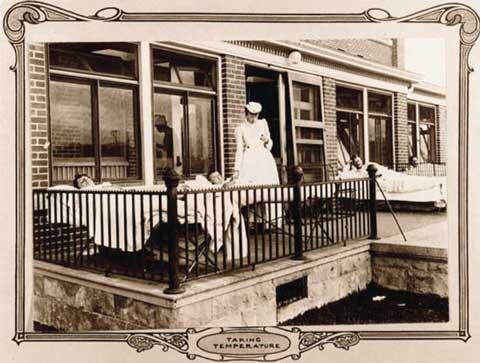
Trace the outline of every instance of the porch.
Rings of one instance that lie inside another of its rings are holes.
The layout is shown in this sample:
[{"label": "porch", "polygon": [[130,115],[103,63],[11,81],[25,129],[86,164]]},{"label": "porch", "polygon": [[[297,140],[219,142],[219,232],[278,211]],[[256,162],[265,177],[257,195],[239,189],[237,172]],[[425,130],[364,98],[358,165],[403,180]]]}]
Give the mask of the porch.
[{"label": "porch", "polygon": [[72,268],[101,272],[107,276],[120,275],[169,284],[166,293],[181,293],[183,282],[214,274],[222,274],[230,271],[254,269],[261,264],[280,259],[290,258],[302,260],[305,252],[376,236],[375,170],[371,170],[370,178],[304,184],[301,168],[296,168],[295,184],[275,186],[257,186],[184,190],[178,186],[179,178],[174,175],[166,175],[166,189],[148,190],[105,189],[101,190],[34,190],[34,259]]}]

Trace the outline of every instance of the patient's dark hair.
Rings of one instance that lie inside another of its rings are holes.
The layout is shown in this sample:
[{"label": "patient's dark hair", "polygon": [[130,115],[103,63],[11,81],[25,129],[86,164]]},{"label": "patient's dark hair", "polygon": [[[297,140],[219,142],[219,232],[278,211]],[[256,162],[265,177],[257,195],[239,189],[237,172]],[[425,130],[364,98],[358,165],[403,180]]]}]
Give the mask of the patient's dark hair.
[{"label": "patient's dark hair", "polygon": [[80,189],[79,185],[78,184],[78,180],[82,177],[89,177],[89,175],[87,174],[76,174],[73,180],[73,186],[78,189]]}]

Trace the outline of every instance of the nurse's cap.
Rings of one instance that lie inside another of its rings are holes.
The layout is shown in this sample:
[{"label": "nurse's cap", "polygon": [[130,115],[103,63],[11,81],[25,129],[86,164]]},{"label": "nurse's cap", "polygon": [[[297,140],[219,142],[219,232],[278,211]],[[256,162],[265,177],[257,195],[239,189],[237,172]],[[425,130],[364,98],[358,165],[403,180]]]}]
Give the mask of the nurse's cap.
[{"label": "nurse's cap", "polygon": [[262,105],[260,103],[254,102],[250,102],[246,104],[245,107],[248,112],[252,114],[256,114],[260,113],[262,109]]}]

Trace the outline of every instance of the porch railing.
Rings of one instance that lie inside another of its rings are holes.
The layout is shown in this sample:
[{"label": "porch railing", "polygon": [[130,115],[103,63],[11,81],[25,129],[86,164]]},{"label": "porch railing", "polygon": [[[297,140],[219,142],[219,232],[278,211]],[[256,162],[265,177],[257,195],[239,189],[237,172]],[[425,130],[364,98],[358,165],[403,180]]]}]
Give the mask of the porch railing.
[{"label": "porch railing", "polygon": [[303,175],[301,168],[295,168],[291,185],[265,185],[241,187],[188,190],[179,185],[179,177],[171,174],[165,176],[167,190],[33,190],[34,230],[34,255],[36,259],[67,266],[97,270],[107,274],[117,274],[170,283],[166,293],[181,293],[181,282],[215,273],[253,267],[259,264],[287,257],[302,259],[305,252],[368,237],[376,239],[375,172],[370,172],[370,178],[313,183],[302,183]]},{"label": "porch railing", "polygon": [[442,176],[446,176],[446,163],[420,163],[415,167],[407,163],[397,163],[395,167],[397,171],[410,175],[421,176],[433,177]]}]

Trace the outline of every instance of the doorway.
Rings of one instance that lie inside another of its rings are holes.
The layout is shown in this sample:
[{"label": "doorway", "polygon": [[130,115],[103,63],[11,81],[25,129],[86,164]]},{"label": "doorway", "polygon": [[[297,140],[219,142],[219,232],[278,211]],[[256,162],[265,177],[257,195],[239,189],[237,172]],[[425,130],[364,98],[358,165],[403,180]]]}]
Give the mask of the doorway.
[{"label": "doorway", "polygon": [[245,69],[246,85],[246,101],[249,102],[251,101],[260,103],[263,108],[258,118],[265,118],[268,124],[273,144],[271,151],[281,176],[282,168],[282,134],[280,122],[279,101],[279,73],[270,70],[246,65]]}]

